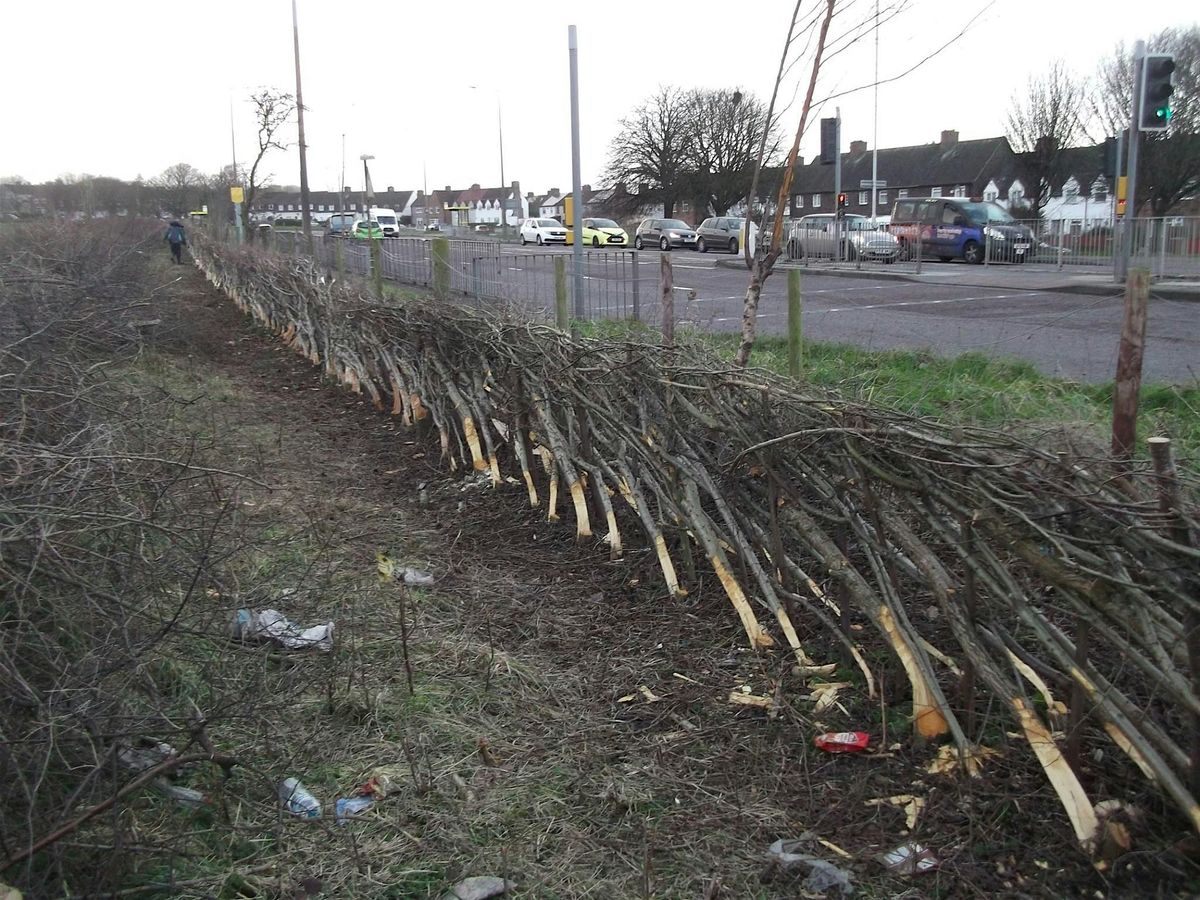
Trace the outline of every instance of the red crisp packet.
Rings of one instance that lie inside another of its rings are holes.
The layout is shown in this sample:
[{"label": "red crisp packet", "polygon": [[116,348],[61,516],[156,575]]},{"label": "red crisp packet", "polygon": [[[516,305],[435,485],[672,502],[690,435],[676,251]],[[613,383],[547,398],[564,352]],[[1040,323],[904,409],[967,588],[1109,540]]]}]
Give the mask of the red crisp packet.
[{"label": "red crisp packet", "polygon": [[865,732],[828,732],[815,737],[814,742],[815,746],[827,752],[835,753],[846,752],[858,752],[867,748],[869,741],[869,734]]}]

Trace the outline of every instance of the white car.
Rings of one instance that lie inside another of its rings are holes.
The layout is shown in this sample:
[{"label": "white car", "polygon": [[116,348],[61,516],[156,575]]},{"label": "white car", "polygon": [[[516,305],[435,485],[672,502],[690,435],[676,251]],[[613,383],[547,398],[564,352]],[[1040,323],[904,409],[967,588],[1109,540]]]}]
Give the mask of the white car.
[{"label": "white car", "polygon": [[554,243],[566,244],[567,236],[567,231],[564,225],[553,219],[545,218],[530,218],[523,222],[520,229],[520,233],[522,245],[533,242],[539,245]]}]

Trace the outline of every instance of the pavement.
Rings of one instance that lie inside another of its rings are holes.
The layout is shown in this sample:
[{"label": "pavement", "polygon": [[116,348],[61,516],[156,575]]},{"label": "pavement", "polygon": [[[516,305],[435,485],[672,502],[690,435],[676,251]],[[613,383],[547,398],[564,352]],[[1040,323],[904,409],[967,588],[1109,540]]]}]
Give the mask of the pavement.
[{"label": "pavement", "polygon": [[[941,285],[949,283],[963,287],[1049,292],[1059,294],[1118,296],[1123,294],[1123,287],[1113,281],[1111,272],[1084,272],[1009,265],[979,266],[951,263],[924,263],[921,274],[873,264],[866,265],[861,269],[820,264],[806,266],[799,263],[781,263],[776,266],[777,270],[796,268],[821,276],[859,278],[875,281],[901,281],[914,284]],[[1151,296],[1166,299],[1200,301],[1200,280],[1164,279],[1152,281]],[[715,263],[717,267],[746,270],[742,259],[718,258]]]}]

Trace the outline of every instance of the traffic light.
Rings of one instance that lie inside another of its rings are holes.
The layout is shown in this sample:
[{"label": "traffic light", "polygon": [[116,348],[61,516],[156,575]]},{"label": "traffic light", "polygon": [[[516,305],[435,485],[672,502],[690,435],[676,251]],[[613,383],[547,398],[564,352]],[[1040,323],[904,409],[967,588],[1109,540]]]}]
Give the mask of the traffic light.
[{"label": "traffic light", "polygon": [[1165,131],[1168,127],[1172,114],[1170,98],[1174,90],[1172,78],[1176,66],[1172,54],[1147,54],[1143,59],[1143,75],[1139,131]]},{"label": "traffic light", "polygon": [[847,203],[847,197],[846,193],[839,193],[837,196],[837,210],[845,210]]}]

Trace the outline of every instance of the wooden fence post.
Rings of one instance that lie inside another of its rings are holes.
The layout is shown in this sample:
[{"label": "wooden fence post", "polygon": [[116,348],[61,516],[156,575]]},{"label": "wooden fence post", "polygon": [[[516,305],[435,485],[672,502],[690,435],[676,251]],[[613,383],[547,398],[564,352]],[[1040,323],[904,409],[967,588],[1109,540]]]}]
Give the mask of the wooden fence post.
[{"label": "wooden fence post", "polygon": [[345,280],[345,268],[342,239],[335,237],[331,239],[333,243],[337,278],[340,282]]},{"label": "wooden fence post", "polygon": [[431,255],[433,266],[433,285],[435,297],[444,300],[448,298],[450,287],[450,247],[448,238],[440,237],[432,240],[431,245]]},{"label": "wooden fence post", "polygon": [[1131,459],[1135,442],[1149,291],[1149,270],[1137,267],[1128,273],[1125,294],[1125,313],[1120,340],[1113,400],[1112,455],[1121,461]]},{"label": "wooden fence post", "polygon": [[[1185,511],[1185,504],[1173,460],[1170,439],[1163,437],[1152,437],[1147,440],[1155,471],[1159,508],[1167,522],[1167,531],[1172,540],[1186,547],[1195,548],[1198,542]],[[1184,631],[1193,691],[1200,692],[1200,615],[1192,604],[1184,612]],[[1200,717],[1193,714],[1191,718],[1190,774],[1189,785],[1193,794],[1200,794]],[[1183,573],[1185,590],[1195,591],[1200,584],[1193,567],[1191,572]]]},{"label": "wooden fence post", "polygon": [[373,282],[376,297],[382,299],[383,295],[383,278],[381,260],[381,242],[378,238],[369,240],[370,248],[370,263]]},{"label": "wooden fence post", "polygon": [[799,269],[792,268],[788,273],[787,289],[788,293],[788,361],[789,375],[793,378],[800,378],[803,353],[802,310],[802,304]]},{"label": "wooden fence post", "polygon": [[557,327],[567,332],[570,328],[570,321],[568,308],[566,278],[565,256],[559,255],[554,257],[555,310]]},{"label": "wooden fence post", "polygon": [[674,347],[674,327],[675,323],[674,304],[673,272],[668,250],[660,253],[660,285],[662,312],[662,324],[663,344],[667,347]]}]

